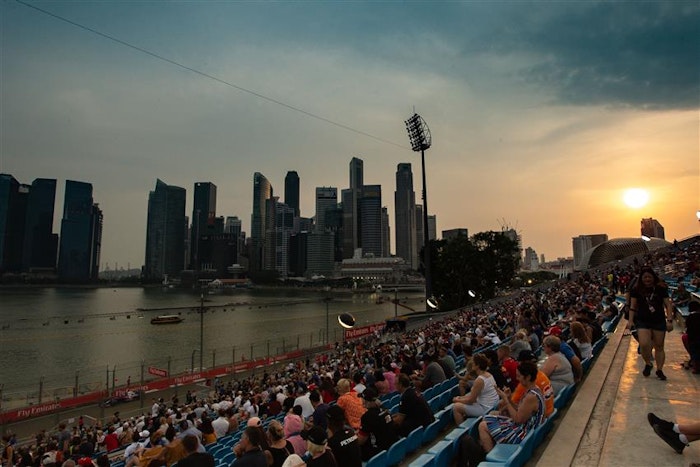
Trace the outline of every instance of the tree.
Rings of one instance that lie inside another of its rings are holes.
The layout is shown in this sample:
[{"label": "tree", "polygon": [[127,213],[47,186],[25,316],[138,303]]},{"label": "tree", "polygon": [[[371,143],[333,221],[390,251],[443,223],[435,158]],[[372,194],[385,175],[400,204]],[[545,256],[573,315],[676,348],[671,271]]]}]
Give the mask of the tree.
[{"label": "tree", "polygon": [[499,283],[503,286],[510,283],[514,277],[519,263],[519,251],[517,243],[500,232],[489,231],[476,234],[469,239],[461,236],[448,240],[430,242],[432,266],[431,270],[434,294],[441,300],[443,309],[453,309],[469,304],[473,299],[469,293],[470,289],[481,299],[489,299],[494,297]]}]

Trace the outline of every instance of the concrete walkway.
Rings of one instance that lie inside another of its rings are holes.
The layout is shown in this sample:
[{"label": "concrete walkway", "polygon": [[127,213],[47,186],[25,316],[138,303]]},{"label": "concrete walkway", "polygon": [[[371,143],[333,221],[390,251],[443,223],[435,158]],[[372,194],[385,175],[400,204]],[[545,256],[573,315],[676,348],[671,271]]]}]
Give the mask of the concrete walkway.
[{"label": "concrete walkway", "polygon": [[682,362],[688,358],[680,338],[679,326],[666,336],[666,363],[663,370],[669,380],[662,382],[653,375],[647,378],[642,376],[643,361],[637,353],[637,341],[622,334],[627,322],[623,319],[596,361],[567,410],[556,422],[556,431],[550,436],[546,445],[540,448],[529,465],[546,466],[688,466],[693,463],[700,463],[700,441],[685,448],[682,455],[677,454],[653,432],[646,418],[647,412],[653,412],[662,418],[681,422],[700,419],[700,376],[682,368]]}]

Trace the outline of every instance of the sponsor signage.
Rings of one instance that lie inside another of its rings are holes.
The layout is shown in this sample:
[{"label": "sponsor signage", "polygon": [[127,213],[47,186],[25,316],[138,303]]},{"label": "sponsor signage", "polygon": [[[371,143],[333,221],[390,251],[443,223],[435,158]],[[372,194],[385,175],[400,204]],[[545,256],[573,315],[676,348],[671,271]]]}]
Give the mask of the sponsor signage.
[{"label": "sponsor signage", "polygon": [[148,367],[148,372],[149,374],[161,377],[166,377],[168,376],[168,372],[167,370],[151,366]]}]

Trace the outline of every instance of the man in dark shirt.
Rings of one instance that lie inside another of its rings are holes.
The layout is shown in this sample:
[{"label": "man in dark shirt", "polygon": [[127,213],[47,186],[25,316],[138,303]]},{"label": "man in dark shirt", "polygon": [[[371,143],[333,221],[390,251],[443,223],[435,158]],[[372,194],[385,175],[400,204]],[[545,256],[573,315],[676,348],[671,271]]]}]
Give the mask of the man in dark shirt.
[{"label": "man in dark shirt", "polygon": [[393,415],[394,422],[399,426],[398,430],[400,435],[405,437],[413,430],[419,426],[425,427],[434,421],[434,417],[430,408],[422,395],[417,392],[415,388],[411,386],[411,381],[406,375],[400,374],[397,380],[397,389],[401,394],[399,412]]},{"label": "man in dark shirt", "polygon": [[[187,454],[188,455],[176,463],[181,467],[215,467],[216,463],[213,456],[208,453],[202,453],[198,452],[199,442],[198,438],[194,435],[187,435],[182,440],[182,444]],[[260,467],[265,467],[266,465]]]},{"label": "man in dark shirt", "polygon": [[326,413],[329,407],[328,405],[322,401],[320,393],[316,390],[313,390],[309,395],[310,400],[313,407],[314,411],[311,417],[311,422],[312,420],[314,426],[319,426],[323,428],[323,429],[327,429],[327,420]]},{"label": "man in dark shirt", "polygon": [[397,429],[388,410],[382,408],[381,403],[378,398],[377,391],[372,388],[366,388],[362,395],[367,412],[361,417],[361,426],[358,436],[358,440],[362,448],[362,460],[366,461],[376,454],[384,450],[388,450],[395,442],[399,440]]},{"label": "man in dark shirt", "polygon": [[331,435],[328,440],[328,445],[331,449],[339,467],[362,467],[362,462],[360,446],[357,434],[346,422],[345,414],[342,408],[338,404],[328,408],[326,413],[328,421],[328,430]]}]

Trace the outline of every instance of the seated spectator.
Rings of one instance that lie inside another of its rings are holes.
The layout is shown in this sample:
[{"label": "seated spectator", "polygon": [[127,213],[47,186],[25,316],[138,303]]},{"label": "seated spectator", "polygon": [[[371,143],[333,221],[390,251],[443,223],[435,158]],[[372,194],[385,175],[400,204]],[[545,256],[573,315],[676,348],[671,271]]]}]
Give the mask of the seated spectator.
[{"label": "seated spectator", "polygon": [[328,424],[328,433],[330,433],[328,440],[328,445],[331,449],[339,467],[362,467],[362,461],[361,450],[357,434],[346,422],[345,412],[338,405],[330,406],[327,412]]},{"label": "seated spectator", "polygon": [[[535,383],[543,395],[545,402],[545,416],[549,417],[552,413],[554,409],[554,394],[548,377],[540,370],[538,370]],[[520,401],[526,392],[526,390],[524,386],[519,383],[515,390],[510,397],[513,404],[517,405]],[[537,357],[532,351],[522,351],[519,357],[519,362],[529,362],[537,365]],[[503,404],[503,409],[505,409],[505,404]]]},{"label": "seated spectator", "polygon": [[499,400],[495,381],[492,375],[487,371],[488,367],[488,360],[483,354],[476,354],[473,358],[476,369],[477,377],[468,394],[453,398],[453,416],[455,424],[459,425],[468,417],[478,417],[483,415],[495,407]]},{"label": "seated spectator", "polygon": [[295,452],[294,447],[289,441],[285,439],[284,429],[281,423],[277,420],[273,420],[269,424],[267,428],[268,447],[272,460],[270,467],[281,467],[286,459]]},{"label": "seated spectator", "polygon": [[[215,467],[216,463],[213,456],[211,454],[204,452],[197,452],[200,444],[196,435],[187,435],[182,439],[182,443],[187,455],[176,463],[181,467]],[[240,464],[241,467],[250,466],[259,467],[255,464]],[[260,467],[266,467],[266,463],[259,466]]]},{"label": "seated spectator", "polygon": [[437,361],[437,355],[433,353],[429,352],[424,355],[424,368],[422,374],[417,374],[413,376],[413,381],[416,387],[422,391],[441,383],[447,379],[444,370]]},{"label": "seated spectator", "polygon": [[528,338],[526,329],[521,329],[515,333],[513,342],[510,347],[510,354],[514,356],[519,356],[522,350],[532,350]]},{"label": "seated spectator", "polygon": [[398,426],[399,435],[406,437],[412,431],[419,426],[425,427],[434,421],[434,416],[424,397],[411,385],[411,381],[406,374],[400,374],[397,380],[397,388],[401,395],[400,403],[398,413],[393,415],[393,420]]},{"label": "seated spectator", "polygon": [[379,395],[389,394],[389,385],[382,371],[378,369],[379,370],[375,370],[374,375],[375,381],[374,386]]},{"label": "seated spectator", "polygon": [[305,465],[308,467],[339,467],[332,452],[328,447],[328,443],[326,430],[315,426],[309,430],[304,432],[304,438],[306,441],[306,448],[311,456],[307,461]]},{"label": "seated spectator", "polygon": [[329,405],[322,401],[320,393],[316,390],[312,390],[309,397],[313,407],[314,407],[314,411],[309,421],[309,422],[315,426],[320,426],[325,429],[327,428],[327,421],[326,412],[329,406]]},{"label": "seated spectator", "polygon": [[592,345],[589,336],[584,327],[584,325],[577,321],[571,323],[570,329],[573,341],[579,350],[581,354],[581,359],[586,360],[592,356]]},{"label": "seated spectator", "polygon": [[[264,432],[257,427],[247,427],[243,433],[237,446],[240,450],[240,454],[236,453],[238,457],[234,464],[238,467],[268,467],[268,460],[262,447],[263,442]],[[205,464],[187,464],[187,467],[205,467]],[[186,458],[178,462],[178,467],[182,465],[189,458]],[[210,464],[213,467],[214,463]]]},{"label": "seated spectator", "polygon": [[343,378],[338,381],[337,388],[339,396],[337,401],[337,405],[342,408],[344,412],[349,425],[356,430],[360,428],[360,421],[362,416],[366,411],[362,401],[351,387],[351,382],[347,379]]},{"label": "seated spectator", "polygon": [[362,460],[366,461],[383,450],[388,450],[395,442],[399,440],[397,429],[388,410],[383,407],[376,391],[371,388],[367,388],[363,394],[363,399],[367,412],[361,417],[361,427],[358,433],[358,441],[361,446],[362,456]]},{"label": "seated spectator", "polygon": [[521,362],[518,368],[517,375],[518,381],[527,391],[516,408],[509,399],[507,394],[499,389],[498,393],[507,410],[508,416],[496,415],[486,415],[478,428],[480,443],[486,453],[490,452],[497,443],[519,444],[529,432],[543,423],[545,419],[545,404],[544,397],[535,383],[538,371],[537,366],[530,362]]},{"label": "seated spectator", "polygon": [[541,370],[549,379],[555,395],[567,386],[574,383],[574,377],[571,365],[567,359],[560,351],[561,342],[558,337],[552,335],[545,337],[543,343],[543,348],[547,358],[542,366]]},{"label": "seated spectator", "polygon": [[499,347],[497,351],[498,360],[503,372],[506,377],[509,389],[514,390],[517,385],[516,373],[518,364],[516,360],[511,357],[511,350],[509,346],[504,344]]},{"label": "seated spectator", "polygon": [[301,416],[301,407],[296,411],[299,413],[295,413],[293,408],[285,417],[283,425],[284,429],[285,437],[294,447],[294,453],[303,456],[306,451],[306,443],[300,436],[304,426]]}]

